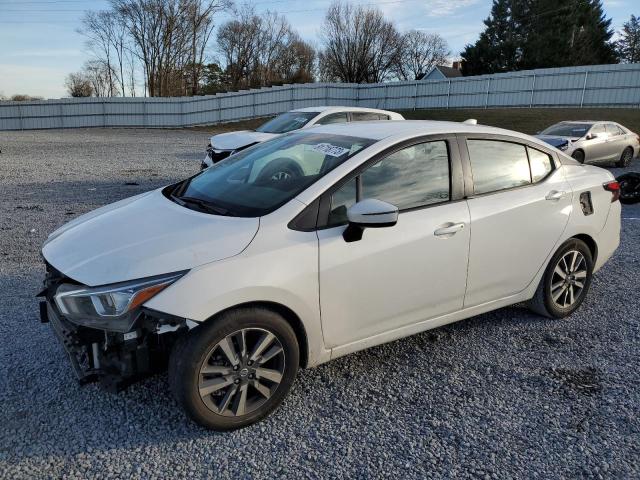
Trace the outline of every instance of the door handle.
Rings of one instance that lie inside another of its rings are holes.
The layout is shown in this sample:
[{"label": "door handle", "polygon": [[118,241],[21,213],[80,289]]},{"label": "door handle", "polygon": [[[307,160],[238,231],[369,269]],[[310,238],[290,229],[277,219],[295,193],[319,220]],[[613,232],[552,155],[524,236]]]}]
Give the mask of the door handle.
[{"label": "door handle", "polygon": [[557,201],[564,197],[566,192],[562,191],[552,190],[546,195],[545,199],[548,200],[553,201]]},{"label": "door handle", "polygon": [[463,229],[465,225],[464,223],[454,223],[450,222],[439,228],[434,231],[434,235],[440,237],[449,237],[455,235],[459,231]]}]

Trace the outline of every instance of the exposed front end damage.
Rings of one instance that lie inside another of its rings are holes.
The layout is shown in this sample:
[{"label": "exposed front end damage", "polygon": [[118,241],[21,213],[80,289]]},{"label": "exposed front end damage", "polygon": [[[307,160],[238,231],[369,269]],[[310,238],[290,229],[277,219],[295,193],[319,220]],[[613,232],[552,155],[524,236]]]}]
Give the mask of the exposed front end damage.
[{"label": "exposed front end damage", "polygon": [[100,328],[84,325],[81,319],[68,319],[60,310],[54,299],[55,294],[62,285],[68,285],[73,282],[47,263],[47,273],[44,282],[45,289],[37,296],[44,297],[40,304],[40,317],[42,323],[49,323],[66,352],[78,381],[82,384],[100,382],[101,386],[111,391],[119,391],[144,377],[166,369],[169,353],[177,338],[196,324],[185,319],[165,314],[143,307],[132,313],[130,328],[123,332],[112,329],[105,325]]}]

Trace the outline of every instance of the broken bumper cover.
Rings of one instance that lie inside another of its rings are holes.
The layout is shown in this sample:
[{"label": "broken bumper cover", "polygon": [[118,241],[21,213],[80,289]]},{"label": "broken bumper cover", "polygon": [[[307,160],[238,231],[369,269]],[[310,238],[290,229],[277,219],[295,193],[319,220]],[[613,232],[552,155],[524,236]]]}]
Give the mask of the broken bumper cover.
[{"label": "broken bumper cover", "polygon": [[[41,309],[41,321],[50,323],[51,327],[67,354],[76,377],[81,384],[99,381],[101,386],[111,391],[118,391],[148,375],[161,371],[165,368],[171,348],[177,337],[187,327],[171,319],[172,324],[150,315],[151,311],[141,312],[133,330],[125,333],[96,329],[78,325],[62,317],[53,305],[48,300]],[[162,335],[158,333],[161,328],[170,332]]]}]

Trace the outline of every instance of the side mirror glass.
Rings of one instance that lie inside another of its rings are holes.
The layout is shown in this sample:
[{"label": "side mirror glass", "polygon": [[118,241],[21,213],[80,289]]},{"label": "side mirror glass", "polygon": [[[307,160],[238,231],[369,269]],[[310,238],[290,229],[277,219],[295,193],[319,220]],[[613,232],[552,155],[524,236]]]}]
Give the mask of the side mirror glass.
[{"label": "side mirror glass", "polygon": [[383,201],[375,199],[365,199],[351,206],[347,211],[347,216],[349,224],[342,237],[348,242],[357,241],[361,239],[365,228],[378,228],[394,226],[397,222],[398,216],[398,207]]}]

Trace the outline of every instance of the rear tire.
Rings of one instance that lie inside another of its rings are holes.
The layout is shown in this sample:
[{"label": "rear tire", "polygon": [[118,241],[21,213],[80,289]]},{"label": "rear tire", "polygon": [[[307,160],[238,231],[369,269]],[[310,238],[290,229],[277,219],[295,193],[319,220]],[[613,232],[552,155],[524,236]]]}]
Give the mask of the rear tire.
[{"label": "rear tire", "polygon": [[583,164],[584,164],[585,160],[585,153],[581,150],[577,150],[573,152],[571,156],[580,163]]},{"label": "rear tire", "polygon": [[267,416],[281,404],[292,386],[299,364],[299,348],[294,330],[278,313],[262,308],[241,308],[223,313],[220,317],[192,330],[176,344],[171,354],[169,368],[169,384],[175,398],[194,421],[207,428],[222,431],[238,429],[257,422]]},{"label": "rear tire", "polygon": [[629,166],[633,157],[633,149],[630,147],[626,147],[621,156],[619,161],[616,164],[617,167],[624,168],[628,166]]},{"label": "rear tire", "polygon": [[563,318],[571,314],[578,309],[588,292],[593,274],[593,258],[589,247],[581,240],[573,238],[563,244],[553,256],[547,267],[534,296],[526,305],[536,313],[551,318]]}]

